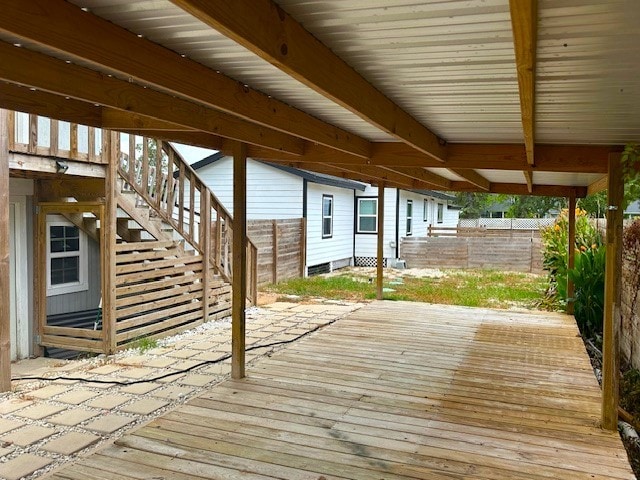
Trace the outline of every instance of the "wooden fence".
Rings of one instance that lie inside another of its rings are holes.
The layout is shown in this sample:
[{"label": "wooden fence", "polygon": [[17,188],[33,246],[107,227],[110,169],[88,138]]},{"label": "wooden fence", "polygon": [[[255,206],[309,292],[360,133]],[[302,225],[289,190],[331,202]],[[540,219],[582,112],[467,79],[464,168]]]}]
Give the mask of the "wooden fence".
[{"label": "wooden fence", "polygon": [[507,237],[492,236],[488,237],[406,237],[401,239],[400,246],[400,257],[405,260],[408,268],[475,268],[540,273],[542,272],[541,244],[539,238],[523,237]]},{"label": "wooden fence", "polygon": [[484,227],[465,227],[461,226],[453,227],[441,227],[430,225],[428,229],[428,236],[431,237],[491,237],[512,238],[516,237],[527,238],[540,238],[540,228],[534,228],[502,229],[496,229]]},{"label": "wooden fence", "polygon": [[276,283],[282,280],[302,277],[304,272],[306,240],[305,241],[306,225],[305,219],[269,220],[256,220],[248,221],[248,234],[257,250],[257,284],[262,285],[269,283]]}]

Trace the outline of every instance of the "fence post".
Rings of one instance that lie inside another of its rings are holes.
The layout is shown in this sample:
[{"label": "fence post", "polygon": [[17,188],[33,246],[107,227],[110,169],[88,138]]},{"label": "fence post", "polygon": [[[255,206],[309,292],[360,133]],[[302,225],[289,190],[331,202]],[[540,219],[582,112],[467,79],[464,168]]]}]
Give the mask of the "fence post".
[{"label": "fence post", "polygon": [[[568,271],[572,270],[575,265],[575,245],[576,233],[575,229],[576,225],[576,197],[575,190],[572,190],[569,197],[568,220],[568,263],[567,267]],[[574,304],[575,286],[568,274],[567,279],[567,300],[566,311],[568,315],[573,315],[574,311]]]},{"label": "fence post", "polygon": [[301,223],[300,228],[301,226],[300,249],[300,262],[301,278],[306,278],[306,242],[307,234],[306,236],[307,226],[307,218],[301,218]]},{"label": "fence post", "polygon": [[273,239],[272,246],[272,278],[274,285],[278,280],[277,276],[278,268],[278,252],[279,248],[278,241],[278,231],[277,220],[273,219],[272,222],[272,235]]},{"label": "fence post", "polygon": [[9,246],[10,241],[9,222],[9,149],[7,111],[0,108],[0,284],[3,288],[0,288],[0,359],[2,366],[0,373],[0,392],[11,391],[11,372],[10,309],[10,270],[9,259],[10,255]]}]

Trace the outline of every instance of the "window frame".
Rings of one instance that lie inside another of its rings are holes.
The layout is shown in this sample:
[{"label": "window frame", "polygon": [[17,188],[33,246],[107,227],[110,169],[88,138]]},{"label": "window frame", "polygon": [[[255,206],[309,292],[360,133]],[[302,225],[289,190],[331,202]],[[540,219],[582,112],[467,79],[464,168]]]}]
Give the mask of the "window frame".
[{"label": "window frame", "polygon": [[444,223],[444,204],[442,203],[438,203],[437,206],[437,223],[440,224]]},{"label": "window frame", "polygon": [[[51,215],[47,217],[46,226],[46,297],[86,291],[89,289],[88,280],[88,244],[86,234],[77,226],[58,215]],[[69,258],[72,257],[78,257],[78,281],[64,283],[53,285],[51,279],[51,261],[55,258]],[[78,228],[78,250],[67,252],[51,252],[51,228],[59,226],[66,227],[74,227]]]},{"label": "window frame", "polygon": [[[332,238],[333,234],[333,227],[334,205],[334,199],[333,195],[324,194],[322,195],[321,212],[321,227],[322,239]],[[326,216],[324,212],[325,200],[329,200],[330,204],[330,214]],[[325,232],[325,219],[330,219],[329,226],[330,224],[330,231],[327,235]]]},{"label": "window frame", "polygon": [[[406,215],[405,232],[406,236],[411,236],[412,234],[413,220],[413,200],[411,199],[407,199],[406,208]],[[409,210],[411,210],[411,215],[409,215]]]},{"label": "window frame", "polygon": [[[378,231],[378,197],[357,197],[356,212],[356,233],[365,235],[369,234],[373,235],[377,235]],[[361,230],[360,225],[360,219],[363,215],[360,214],[361,207],[361,203],[364,201],[373,201],[375,206],[373,215],[369,214],[364,215],[367,218],[375,218],[375,228],[372,232],[367,230],[365,231]]]},{"label": "window frame", "polygon": [[428,199],[424,199],[423,202],[423,222],[428,222],[429,208],[429,201]]}]

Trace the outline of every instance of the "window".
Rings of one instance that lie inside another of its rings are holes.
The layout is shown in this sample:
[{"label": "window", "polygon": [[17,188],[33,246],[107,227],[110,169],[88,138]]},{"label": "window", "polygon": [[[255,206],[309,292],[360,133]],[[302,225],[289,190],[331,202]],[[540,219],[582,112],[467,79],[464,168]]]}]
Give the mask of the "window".
[{"label": "window", "polygon": [[76,226],[64,220],[47,221],[47,295],[50,296],[88,290],[88,277],[86,257],[87,253],[87,243],[85,234]]},{"label": "window", "polygon": [[333,211],[333,196],[327,195],[323,195],[322,200],[322,238],[328,238],[332,237]]},{"label": "window", "polygon": [[423,221],[426,222],[428,221],[429,206],[429,202],[426,198],[424,201],[423,216]]},{"label": "window", "polygon": [[377,198],[359,198],[357,206],[357,233],[377,233]]},{"label": "window", "polygon": [[409,236],[412,234],[412,227],[413,205],[413,201],[411,200],[407,200],[406,215],[406,235]]},{"label": "window", "polygon": [[443,223],[444,208],[444,204],[438,203],[437,208],[437,222],[438,224]]}]

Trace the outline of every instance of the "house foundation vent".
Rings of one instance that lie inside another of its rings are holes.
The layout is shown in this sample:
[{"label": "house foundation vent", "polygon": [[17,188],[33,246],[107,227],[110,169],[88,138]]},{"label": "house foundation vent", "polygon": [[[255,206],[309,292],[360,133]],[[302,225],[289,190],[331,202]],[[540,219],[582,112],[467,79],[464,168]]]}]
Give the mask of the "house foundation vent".
[{"label": "house foundation vent", "polygon": [[308,268],[308,276],[312,276],[325,273],[330,273],[331,269],[331,266],[329,262],[325,263],[307,267]]},{"label": "house foundation vent", "polygon": [[[377,258],[375,257],[360,257],[356,256],[355,259],[355,266],[362,267],[376,267],[377,265]],[[387,267],[388,263],[386,258],[384,258],[383,261],[383,267]]]}]

